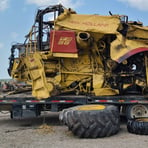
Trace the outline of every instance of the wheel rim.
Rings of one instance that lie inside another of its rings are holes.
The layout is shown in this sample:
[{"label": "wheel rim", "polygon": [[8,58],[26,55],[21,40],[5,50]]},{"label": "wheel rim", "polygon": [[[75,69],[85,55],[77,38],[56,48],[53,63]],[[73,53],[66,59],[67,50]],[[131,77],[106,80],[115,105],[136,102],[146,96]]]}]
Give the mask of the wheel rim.
[{"label": "wheel rim", "polygon": [[148,122],[148,118],[140,118],[135,121],[142,122]]},{"label": "wheel rim", "polygon": [[76,109],[82,111],[96,110],[102,110],[106,108],[106,106],[104,105],[83,105],[85,106],[81,106]]},{"label": "wheel rim", "polygon": [[135,105],[131,108],[130,112],[130,116],[133,118],[137,118],[148,117],[148,107],[145,105]]}]

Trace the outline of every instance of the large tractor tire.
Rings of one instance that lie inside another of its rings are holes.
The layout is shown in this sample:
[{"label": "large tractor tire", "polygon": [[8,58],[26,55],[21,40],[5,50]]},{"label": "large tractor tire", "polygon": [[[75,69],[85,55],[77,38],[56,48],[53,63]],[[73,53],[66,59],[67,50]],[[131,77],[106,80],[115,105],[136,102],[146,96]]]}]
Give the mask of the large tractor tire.
[{"label": "large tractor tire", "polygon": [[128,132],[135,134],[144,135],[148,135],[148,118],[140,118],[138,119],[129,119],[127,123],[127,126]]},{"label": "large tractor tire", "polygon": [[62,110],[59,114],[59,119],[62,124],[67,125],[67,112],[71,109],[70,108]]},{"label": "large tractor tire", "polygon": [[83,106],[78,106],[71,108],[68,109],[63,112],[63,117],[64,123],[66,123],[68,127],[72,132],[73,134],[81,138],[92,138],[105,137],[110,136],[115,134],[119,131],[120,127],[120,120],[119,111],[117,107],[112,105],[81,105]]}]

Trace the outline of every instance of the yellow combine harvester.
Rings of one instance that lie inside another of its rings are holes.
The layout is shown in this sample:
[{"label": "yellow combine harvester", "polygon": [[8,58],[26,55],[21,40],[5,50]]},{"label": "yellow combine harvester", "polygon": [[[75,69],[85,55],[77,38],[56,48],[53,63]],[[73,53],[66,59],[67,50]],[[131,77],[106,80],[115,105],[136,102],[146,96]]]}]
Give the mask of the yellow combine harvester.
[{"label": "yellow combine harvester", "polygon": [[[112,15],[111,12],[109,16],[93,15],[87,15],[77,14],[74,10],[65,8],[61,5],[54,5],[38,11],[35,22],[26,38],[24,44],[17,44],[12,46],[10,60],[9,73],[13,78],[27,83],[32,85],[32,95],[39,101],[45,101],[53,110],[57,110],[76,105],[83,105],[63,110],[60,115],[60,120],[67,124],[74,134],[80,137],[102,137],[111,135],[117,133],[119,129],[119,118],[117,106],[124,112],[129,120],[128,127],[130,132],[142,134],[148,134],[148,130],[146,132],[135,130],[131,123],[136,124],[136,127],[139,128],[139,122],[135,119],[140,118],[140,119],[148,117],[148,100],[147,96],[148,90],[148,27],[144,27],[142,23],[134,21],[129,22],[127,16],[123,15]],[[107,125],[99,125],[102,121],[109,124]],[[14,54],[17,49],[19,53],[17,57]],[[144,119],[144,125],[141,129],[145,128],[145,124],[147,124]],[[49,15],[51,19],[51,13],[53,19],[49,21]],[[96,104],[94,105],[84,105],[86,104]],[[113,118],[107,120],[103,118]],[[111,122],[115,119],[115,123]],[[104,129],[105,133],[101,133]],[[80,126],[76,127],[78,123]],[[112,127],[112,129],[107,129]]]}]

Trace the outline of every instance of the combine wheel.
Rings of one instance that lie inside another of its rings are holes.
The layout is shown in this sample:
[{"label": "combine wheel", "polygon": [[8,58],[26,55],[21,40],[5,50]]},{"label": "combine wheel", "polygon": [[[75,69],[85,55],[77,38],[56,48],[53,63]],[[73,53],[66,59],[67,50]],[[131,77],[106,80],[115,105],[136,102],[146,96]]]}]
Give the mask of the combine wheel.
[{"label": "combine wheel", "polygon": [[137,104],[135,105],[131,105],[127,106],[126,111],[126,115],[127,119],[142,118],[148,117],[148,105]]},{"label": "combine wheel", "polygon": [[68,127],[72,132],[75,135],[82,138],[90,138],[105,137],[110,136],[115,134],[119,131],[120,125],[119,120],[119,111],[117,107],[112,105],[81,105],[83,106],[78,106],[70,108],[62,112],[61,116],[60,118],[66,123]]},{"label": "combine wheel", "polygon": [[65,109],[61,111],[59,115],[59,119],[62,124],[67,125],[67,112],[71,109],[69,108],[67,109]]},{"label": "combine wheel", "polygon": [[141,118],[137,119],[132,119],[128,120],[127,125],[128,132],[141,135],[148,135],[148,118]]},{"label": "combine wheel", "polygon": [[75,109],[77,107],[70,107],[72,108],[63,109],[59,114],[59,119],[62,124],[67,125],[67,113],[70,111]]}]

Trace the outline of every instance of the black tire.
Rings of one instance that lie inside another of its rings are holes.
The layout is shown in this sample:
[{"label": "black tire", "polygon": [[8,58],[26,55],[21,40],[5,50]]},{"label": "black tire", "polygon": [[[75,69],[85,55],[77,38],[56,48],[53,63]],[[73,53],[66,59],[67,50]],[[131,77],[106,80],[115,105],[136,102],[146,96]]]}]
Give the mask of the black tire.
[{"label": "black tire", "polygon": [[69,111],[69,109],[66,109],[62,110],[59,114],[59,119],[62,124],[67,125],[67,111]]},{"label": "black tire", "polygon": [[[73,134],[81,138],[92,138],[105,137],[110,136],[115,134],[119,131],[120,127],[120,120],[119,111],[117,107],[112,105],[101,105],[105,107],[102,109],[96,109],[92,110],[88,109],[84,110],[82,110],[79,108],[84,106],[78,106],[68,110],[66,113],[66,120],[64,120],[68,123],[66,123],[69,129],[70,130],[71,130]],[[83,105],[86,106],[90,107],[93,105]],[[98,106],[100,106],[99,104]]]},{"label": "black tire", "polygon": [[127,128],[128,132],[135,134],[142,135],[148,135],[148,118],[142,118],[138,119],[134,119],[128,120],[127,124]]},{"label": "black tire", "polygon": [[75,106],[70,108],[64,109],[59,113],[59,119],[62,124],[67,125],[67,114],[70,110],[74,110],[77,106]]}]

